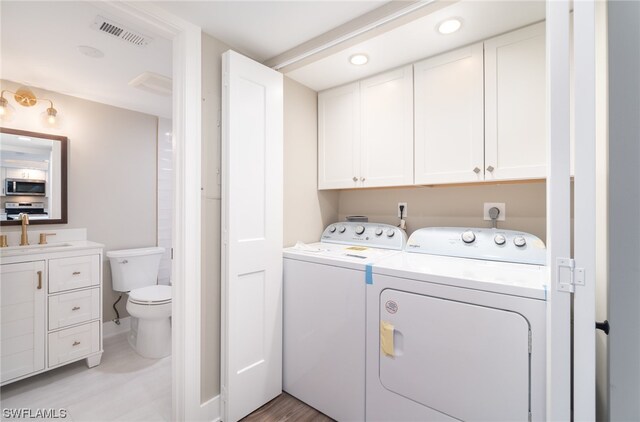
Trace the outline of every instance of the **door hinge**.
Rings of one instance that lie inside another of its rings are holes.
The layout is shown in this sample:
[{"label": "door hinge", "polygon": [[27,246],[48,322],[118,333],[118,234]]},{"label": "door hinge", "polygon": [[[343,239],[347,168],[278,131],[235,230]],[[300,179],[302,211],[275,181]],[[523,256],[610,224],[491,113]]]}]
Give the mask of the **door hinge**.
[{"label": "door hinge", "polygon": [[557,290],[569,293],[574,293],[576,285],[584,286],[585,282],[585,272],[584,268],[577,268],[574,259],[566,258],[557,258]]},{"label": "door hinge", "polygon": [[172,247],[170,250],[170,259],[173,260],[174,258],[174,250]]},{"label": "door hinge", "polygon": [[224,403],[228,402],[227,401],[227,396],[226,387],[224,386],[222,386],[221,391],[221,401]]},{"label": "door hinge", "polygon": [[531,330],[529,330],[528,335],[528,352],[531,356],[532,352],[532,334]]}]

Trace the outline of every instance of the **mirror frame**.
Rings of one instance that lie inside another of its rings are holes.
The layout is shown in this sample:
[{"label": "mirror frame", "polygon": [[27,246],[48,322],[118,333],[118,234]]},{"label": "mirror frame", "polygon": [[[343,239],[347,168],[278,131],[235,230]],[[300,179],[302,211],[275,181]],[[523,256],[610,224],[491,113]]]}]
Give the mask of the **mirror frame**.
[{"label": "mirror frame", "polygon": [[[67,180],[68,182],[67,169],[68,147],[68,138],[64,136],[54,135],[15,129],[0,127],[0,133],[4,133],[22,136],[53,140],[61,143],[61,218],[57,219],[39,220],[30,220],[29,225],[68,224],[68,216],[67,211],[68,201]],[[0,226],[21,226],[21,221],[0,221]]]}]

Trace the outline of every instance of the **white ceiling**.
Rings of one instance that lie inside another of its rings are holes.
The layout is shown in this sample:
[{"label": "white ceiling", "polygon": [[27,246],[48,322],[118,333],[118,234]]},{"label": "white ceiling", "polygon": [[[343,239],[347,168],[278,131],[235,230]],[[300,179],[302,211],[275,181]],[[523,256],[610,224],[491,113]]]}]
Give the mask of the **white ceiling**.
[{"label": "white ceiling", "polygon": [[[303,67],[289,72],[287,76],[317,91],[340,85],[373,75],[400,66],[503,33],[545,19],[545,1],[495,1],[463,0],[424,17],[375,37]],[[437,24],[450,17],[460,17],[464,25],[457,33],[442,35],[436,31]],[[369,57],[369,63],[363,66],[355,66],[349,63],[348,58],[355,53],[366,53]]]},{"label": "white ceiling", "polygon": [[383,5],[389,0],[361,0],[339,1],[324,0],[270,1],[158,1],[154,3],[168,11],[200,26],[203,31],[226,43],[231,47],[259,61],[265,61],[349,21]]},{"label": "white ceiling", "polygon": [[[147,47],[139,47],[90,28],[98,13],[107,18],[114,18],[99,8],[98,3],[49,1],[1,1],[1,53],[2,65],[0,77],[26,85],[41,88],[124,108],[164,117],[171,117],[171,97],[161,96],[128,86],[128,82],[143,72],[148,71],[171,77],[172,48],[171,42],[121,19],[114,20],[153,37],[153,41]],[[76,47],[80,45],[92,46],[104,52],[104,58],[96,59],[81,55]]]}]

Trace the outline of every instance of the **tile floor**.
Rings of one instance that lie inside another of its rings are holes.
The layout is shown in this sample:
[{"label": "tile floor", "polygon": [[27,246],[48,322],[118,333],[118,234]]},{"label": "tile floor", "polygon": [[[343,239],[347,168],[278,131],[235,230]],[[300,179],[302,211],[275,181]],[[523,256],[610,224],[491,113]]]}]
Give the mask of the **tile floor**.
[{"label": "tile floor", "polygon": [[171,357],[158,360],[142,358],[133,351],[126,341],[126,333],[104,339],[104,352],[101,364],[91,369],[87,368],[84,360],[35,376],[5,386],[0,389],[0,408],[61,409],[67,409],[67,418],[58,420],[79,422],[124,421],[146,421],[150,422],[171,420]]}]

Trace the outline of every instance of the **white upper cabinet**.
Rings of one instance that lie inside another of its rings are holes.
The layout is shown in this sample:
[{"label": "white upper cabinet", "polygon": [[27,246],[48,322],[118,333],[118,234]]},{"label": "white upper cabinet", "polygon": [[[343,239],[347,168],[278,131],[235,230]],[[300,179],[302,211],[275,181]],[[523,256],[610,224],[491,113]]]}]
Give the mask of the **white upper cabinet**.
[{"label": "white upper cabinet", "polygon": [[540,178],[546,178],[546,103],[545,28],[544,23],[540,23],[485,41],[485,180],[510,180]]},{"label": "white upper cabinet", "polygon": [[364,80],[360,82],[361,138],[361,150],[360,179],[362,187],[376,187],[413,185],[413,79],[412,66],[407,66]]},{"label": "white upper cabinet", "polygon": [[319,189],[396,186],[413,184],[413,75],[411,66],[407,66],[365,80],[341,87],[321,92],[318,96],[318,124],[319,146],[318,185]]},{"label": "white upper cabinet", "polygon": [[318,93],[318,189],[326,189],[351,188],[361,186],[360,177],[360,94],[359,82]]},{"label": "white upper cabinet", "polygon": [[483,58],[483,43],[473,45],[428,59],[414,65],[415,81],[415,184],[458,183],[484,181]]}]

